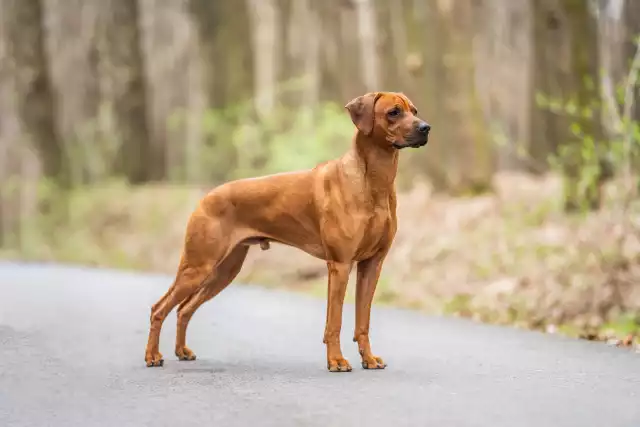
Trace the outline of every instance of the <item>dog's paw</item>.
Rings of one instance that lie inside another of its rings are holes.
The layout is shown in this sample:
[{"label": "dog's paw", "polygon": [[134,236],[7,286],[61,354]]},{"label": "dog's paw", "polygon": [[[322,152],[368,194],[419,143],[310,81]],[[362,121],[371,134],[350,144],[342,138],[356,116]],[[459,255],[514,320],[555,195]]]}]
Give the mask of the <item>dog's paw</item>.
[{"label": "dog's paw", "polygon": [[382,358],[374,356],[371,356],[367,358],[363,358],[362,363],[363,370],[364,369],[385,369],[387,365],[384,362]]},{"label": "dog's paw", "polygon": [[149,354],[145,356],[145,360],[147,368],[148,367],[162,367],[164,362],[162,354],[158,352],[154,355]]},{"label": "dog's paw", "polygon": [[333,359],[329,359],[327,367],[330,372],[349,372],[353,370],[350,364],[347,359],[341,358],[337,358]]},{"label": "dog's paw", "polygon": [[176,349],[175,353],[179,360],[184,361],[191,361],[196,360],[196,356],[194,352],[187,347],[185,345],[184,347]]}]

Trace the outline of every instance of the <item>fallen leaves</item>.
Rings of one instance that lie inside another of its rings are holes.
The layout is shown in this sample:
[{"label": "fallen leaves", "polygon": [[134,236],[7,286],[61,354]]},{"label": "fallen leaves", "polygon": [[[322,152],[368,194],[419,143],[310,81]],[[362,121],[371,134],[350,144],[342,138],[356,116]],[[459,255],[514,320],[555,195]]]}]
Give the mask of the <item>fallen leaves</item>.
[{"label": "fallen leaves", "polygon": [[633,333],[629,334],[620,338],[621,337],[612,336],[612,333],[606,331],[600,332],[590,331],[582,334],[578,337],[585,340],[603,342],[610,346],[632,350],[639,354],[640,354],[640,336]]}]

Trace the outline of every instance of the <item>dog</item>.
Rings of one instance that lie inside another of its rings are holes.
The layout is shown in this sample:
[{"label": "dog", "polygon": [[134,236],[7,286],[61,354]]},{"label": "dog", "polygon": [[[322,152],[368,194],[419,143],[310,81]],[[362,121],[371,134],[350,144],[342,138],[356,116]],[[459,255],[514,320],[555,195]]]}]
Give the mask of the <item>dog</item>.
[{"label": "dog", "polygon": [[323,342],[326,346],[328,370],[332,372],[350,372],[352,367],[341,351],[340,337],[343,304],[348,280],[353,264],[357,264],[355,327],[353,341],[357,343],[363,369],[385,369],[386,363],[372,352],[369,337],[370,315],[374,294],[384,260],[393,242],[397,229],[395,181],[400,149],[426,146],[431,126],[418,117],[416,107],[402,92],[371,92],[351,100],[345,106],[356,128],[351,147],[342,157],[321,163],[312,169],[230,181],[213,189],[202,198],[188,220],[183,248],[174,283],[152,307],[145,361],[148,367],[163,366],[163,357],[159,350],[159,337],[163,321],[173,308],[178,304],[175,354],[180,361],[196,360],[194,352],[186,346],[186,331],[190,320],[197,309],[225,289],[240,271],[250,246],[259,244],[263,250],[269,249],[270,241],[292,246],[326,262],[328,270],[328,294]]}]

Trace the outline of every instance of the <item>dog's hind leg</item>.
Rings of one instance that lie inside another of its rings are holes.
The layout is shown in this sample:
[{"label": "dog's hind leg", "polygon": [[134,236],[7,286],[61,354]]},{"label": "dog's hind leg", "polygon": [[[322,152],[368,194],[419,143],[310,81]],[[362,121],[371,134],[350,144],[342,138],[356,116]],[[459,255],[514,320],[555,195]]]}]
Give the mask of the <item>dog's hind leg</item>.
[{"label": "dog's hind leg", "polygon": [[157,303],[153,305],[150,320],[150,331],[145,356],[145,360],[148,367],[164,365],[162,355],[159,351],[159,340],[161,328],[165,318],[177,304],[197,291],[210,273],[212,269],[212,264],[199,266],[181,265],[176,277],[174,284],[170,289]]},{"label": "dog's hind leg", "polygon": [[166,317],[176,305],[198,292],[206,283],[214,270],[227,253],[229,242],[222,232],[220,223],[209,217],[202,215],[193,215],[190,220],[187,229],[183,254],[174,283],[164,296],[159,299],[157,303],[153,305],[151,312],[149,336],[145,354],[145,361],[148,367],[163,365],[163,359],[159,349],[159,341],[162,324]]},{"label": "dog's hind leg", "polygon": [[194,313],[202,304],[216,296],[230,284],[240,271],[247,254],[249,247],[242,245],[238,245],[231,252],[220,264],[206,281],[206,283],[194,294],[180,303],[177,316],[177,325],[175,353],[179,360],[195,360],[196,356],[193,351],[186,346],[186,333],[188,325]]}]

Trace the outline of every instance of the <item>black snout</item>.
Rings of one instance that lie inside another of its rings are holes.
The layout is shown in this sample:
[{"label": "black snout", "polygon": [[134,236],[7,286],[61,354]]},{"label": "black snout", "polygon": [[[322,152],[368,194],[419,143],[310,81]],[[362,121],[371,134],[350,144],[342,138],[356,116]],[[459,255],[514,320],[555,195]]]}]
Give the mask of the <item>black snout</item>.
[{"label": "black snout", "polygon": [[427,135],[429,132],[431,128],[431,126],[425,122],[423,121],[419,123],[416,130],[422,134]]}]

